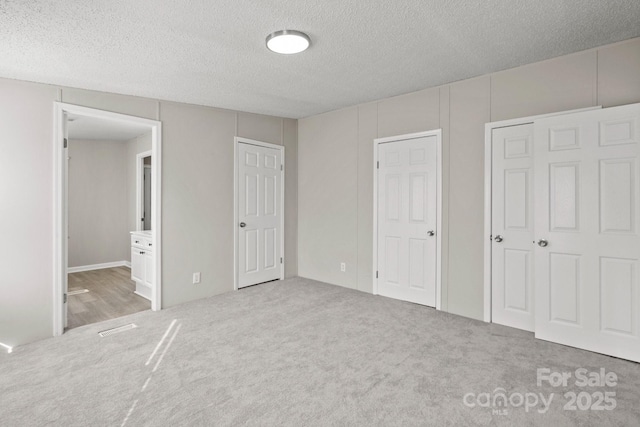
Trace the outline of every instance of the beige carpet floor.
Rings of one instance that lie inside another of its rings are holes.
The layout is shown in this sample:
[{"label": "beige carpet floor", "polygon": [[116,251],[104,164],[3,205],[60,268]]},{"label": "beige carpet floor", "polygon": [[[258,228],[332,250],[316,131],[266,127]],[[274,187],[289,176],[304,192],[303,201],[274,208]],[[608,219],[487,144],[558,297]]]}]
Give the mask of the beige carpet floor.
[{"label": "beige carpet floor", "polygon": [[[640,366],[634,363],[534,339],[533,334],[435,311],[429,308],[298,278],[265,284],[155,312],[148,311],[71,330],[63,336],[19,347],[11,354],[0,354],[0,426],[222,426],[226,425],[295,426],[445,425],[640,426]],[[581,368],[593,373],[604,369],[617,375],[616,385],[578,387],[574,379],[565,386],[553,387],[546,382],[537,384],[537,369],[572,373]],[[139,328],[100,339],[98,331],[133,321]],[[599,411],[594,404],[604,392],[613,393],[607,401]],[[581,396],[575,410],[570,409],[571,392]],[[545,407],[540,398],[552,401]]]}]

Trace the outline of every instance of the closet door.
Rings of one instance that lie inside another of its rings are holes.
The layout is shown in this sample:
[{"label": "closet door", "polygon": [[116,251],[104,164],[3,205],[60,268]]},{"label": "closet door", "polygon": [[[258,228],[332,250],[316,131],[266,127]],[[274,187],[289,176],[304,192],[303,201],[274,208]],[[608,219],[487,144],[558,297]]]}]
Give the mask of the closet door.
[{"label": "closet door", "polygon": [[492,322],[530,331],[534,328],[533,235],[533,123],[494,129],[492,133],[492,267],[491,271],[492,285]]},{"label": "closet door", "polygon": [[535,333],[538,338],[640,362],[640,296],[638,280],[640,252],[639,224],[640,220],[640,184],[638,170],[638,138],[640,134],[640,104],[572,114],[535,121],[535,268],[536,290]]}]

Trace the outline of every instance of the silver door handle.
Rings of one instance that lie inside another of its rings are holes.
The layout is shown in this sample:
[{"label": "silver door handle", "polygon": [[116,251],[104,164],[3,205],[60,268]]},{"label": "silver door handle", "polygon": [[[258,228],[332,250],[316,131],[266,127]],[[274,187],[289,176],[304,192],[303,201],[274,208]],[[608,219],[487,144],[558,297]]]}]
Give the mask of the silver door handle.
[{"label": "silver door handle", "polygon": [[427,235],[431,237],[435,235],[435,232],[432,230],[431,230],[427,232]]},{"label": "silver door handle", "polygon": [[503,237],[501,235],[497,235],[494,237],[494,241],[498,243],[499,243],[503,241]]},{"label": "silver door handle", "polygon": [[540,247],[547,247],[548,245],[548,241],[543,239],[541,239],[537,242]]},{"label": "silver door handle", "polygon": [[246,227],[246,223],[242,222],[238,225],[242,228]]}]

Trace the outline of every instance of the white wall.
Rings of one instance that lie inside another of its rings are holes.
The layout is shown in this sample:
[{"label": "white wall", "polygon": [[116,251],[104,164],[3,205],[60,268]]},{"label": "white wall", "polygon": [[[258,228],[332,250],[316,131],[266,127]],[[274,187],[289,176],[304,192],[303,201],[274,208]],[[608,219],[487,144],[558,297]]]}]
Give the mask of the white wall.
[{"label": "white wall", "polygon": [[[306,118],[299,121],[299,203],[298,210],[299,232],[299,275],[372,293],[373,161],[373,138],[443,128],[443,133],[443,310],[478,319],[483,317],[483,241],[483,198],[484,126],[486,122],[598,105],[611,106],[640,102],[640,38],[492,74]],[[339,272],[340,262],[347,262],[347,272]]]},{"label": "white wall", "polygon": [[[142,117],[161,120],[163,124],[163,301],[164,307],[233,290],[232,202],[233,137],[237,135],[286,145],[285,241],[286,273],[291,276],[296,274],[295,247],[297,227],[296,196],[297,169],[296,165],[297,121],[293,120],[100,92],[0,79],[0,217],[0,342],[14,346],[52,335],[53,275],[53,102],[58,101]],[[196,286],[190,282],[193,271],[202,271],[202,282]]]},{"label": "white wall", "polygon": [[135,231],[137,223],[136,200],[137,172],[137,154],[152,150],[151,132],[126,141],[69,140],[70,166],[69,171],[69,267],[74,267],[120,261],[130,261],[130,231]]},{"label": "white wall", "polygon": [[53,148],[52,144],[53,114],[52,104],[58,95],[55,87],[0,79],[0,179],[0,342],[12,346],[52,335],[53,213]]},{"label": "white wall", "polygon": [[[358,194],[357,181],[357,143],[358,127],[358,109],[355,107],[303,120],[299,126],[299,139],[305,143],[299,147],[299,269],[307,277],[356,289],[357,279]],[[346,262],[346,272],[340,273],[340,262]]]},{"label": "white wall", "polygon": [[74,267],[130,260],[130,244],[127,213],[129,209],[127,197],[127,141],[76,140],[72,139],[69,142],[69,173],[68,214],[69,228],[68,267]]}]

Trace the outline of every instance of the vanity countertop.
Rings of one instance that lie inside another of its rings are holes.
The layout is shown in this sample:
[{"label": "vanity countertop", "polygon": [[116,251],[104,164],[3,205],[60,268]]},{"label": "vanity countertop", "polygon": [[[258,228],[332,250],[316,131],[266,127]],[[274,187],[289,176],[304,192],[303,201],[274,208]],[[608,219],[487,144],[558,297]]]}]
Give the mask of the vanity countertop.
[{"label": "vanity countertop", "polygon": [[143,231],[131,231],[130,234],[142,235],[143,236],[148,237],[152,237],[152,231],[150,230],[145,230]]}]

